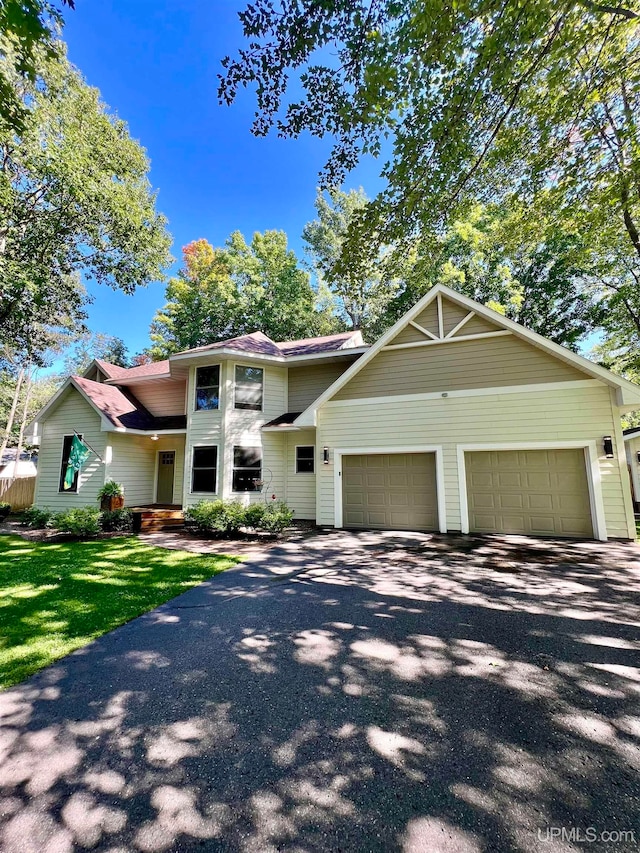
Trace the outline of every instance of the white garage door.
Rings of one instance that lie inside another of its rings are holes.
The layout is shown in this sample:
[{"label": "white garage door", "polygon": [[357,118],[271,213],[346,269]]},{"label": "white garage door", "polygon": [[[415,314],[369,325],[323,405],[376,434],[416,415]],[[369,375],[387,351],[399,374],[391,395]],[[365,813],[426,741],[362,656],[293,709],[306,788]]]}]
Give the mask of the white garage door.
[{"label": "white garage door", "polygon": [[343,455],[342,466],[343,500],[343,527],[408,530],[438,530],[436,472],[435,453],[398,453],[392,454]]},{"label": "white garage door", "polygon": [[515,533],[549,536],[592,538],[593,532],[584,450],[580,449],[563,450],[491,451],[466,452],[465,456],[470,532]]}]

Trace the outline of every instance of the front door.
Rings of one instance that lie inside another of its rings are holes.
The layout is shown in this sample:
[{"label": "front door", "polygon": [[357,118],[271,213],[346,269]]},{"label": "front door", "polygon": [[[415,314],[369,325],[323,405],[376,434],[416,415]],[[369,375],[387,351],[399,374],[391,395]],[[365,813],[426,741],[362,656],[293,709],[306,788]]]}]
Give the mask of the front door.
[{"label": "front door", "polygon": [[158,465],[157,488],[156,503],[163,504],[173,504],[173,498],[174,475],[175,463],[175,451],[159,451]]}]

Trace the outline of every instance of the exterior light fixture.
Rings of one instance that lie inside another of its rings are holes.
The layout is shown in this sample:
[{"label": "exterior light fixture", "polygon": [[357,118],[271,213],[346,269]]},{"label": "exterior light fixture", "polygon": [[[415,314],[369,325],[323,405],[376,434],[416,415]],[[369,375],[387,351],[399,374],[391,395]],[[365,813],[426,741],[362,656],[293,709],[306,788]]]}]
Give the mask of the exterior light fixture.
[{"label": "exterior light fixture", "polygon": [[638,451],[637,454],[637,460],[640,465],[640,451]]},{"label": "exterior light fixture", "polygon": [[152,441],[158,441],[159,437],[159,436],[155,433],[150,436],[152,437],[150,437]]},{"label": "exterior light fixture", "polygon": [[330,460],[329,459],[329,447],[324,445],[323,450],[323,464],[328,465]]},{"label": "exterior light fixture", "polygon": [[613,445],[613,441],[611,436],[603,436],[603,447],[606,458],[613,458],[614,456]]}]

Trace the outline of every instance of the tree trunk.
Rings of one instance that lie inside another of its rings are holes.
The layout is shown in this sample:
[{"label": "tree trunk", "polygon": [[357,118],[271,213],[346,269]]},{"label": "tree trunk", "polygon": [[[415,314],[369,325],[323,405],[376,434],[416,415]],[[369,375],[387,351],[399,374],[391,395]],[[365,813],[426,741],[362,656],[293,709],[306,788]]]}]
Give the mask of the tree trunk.
[{"label": "tree trunk", "polygon": [[24,434],[28,415],[30,399],[33,386],[33,375],[30,368],[27,368],[27,374],[26,389],[20,425],[16,455],[13,472],[13,480],[17,477],[20,456],[23,448]]},{"label": "tree trunk", "polygon": [[0,450],[0,461],[6,452],[6,451],[18,404],[22,384],[25,372],[24,367],[22,367],[18,374],[11,407],[9,413],[2,443]]}]

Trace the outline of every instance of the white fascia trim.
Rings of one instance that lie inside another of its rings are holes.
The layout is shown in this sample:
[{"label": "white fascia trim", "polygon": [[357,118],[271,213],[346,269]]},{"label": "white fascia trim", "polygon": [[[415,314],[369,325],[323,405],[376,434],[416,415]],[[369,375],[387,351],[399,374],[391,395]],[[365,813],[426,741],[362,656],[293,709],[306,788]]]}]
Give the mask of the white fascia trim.
[{"label": "white fascia trim", "polygon": [[225,348],[218,349],[207,352],[190,352],[169,356],[170,362],[185,360],[195,361],[202,358],[217,359],[223,357],[237,359],[251,360],[282,365],[294,365],[314,360],[322,360],[339,357],[349,357],[362,353],[366,353],[371,347],[366,346],[351,347],[319,353],[294,356],[277,356]]},{"label": "white fascia trim", "polygon": [[439,532],[447,533],[446,512],[446,502],[444,468],[443,449],[442,445],[412,445],[410,446],[386,446],[337,448],[333,450],[334,464],[334,522],[336,528],[342,528],[343,522],[342,479],[342,458],[346,455],[392,454],[401,453],[434,453],[436,458],[436,482]]},{"label": "white fascia trim", "polygon": [[596,442],[592,440],[577,440],[573,441],[511,442],[472,444],[461,444],[456,446],[461,524],[461,533],[469,534],[469,518],[467,494],[465,453],[476,451],[543,450],[578,449],[584,450],[594,537],[601,541],[607,541],[607,532],[601,484],[601,473]]},{"label": "white fascia trim", "polygon": [[304,426],[315,426],[317,409],[330,399],[388,343],[438,296],[444,295],[452,301],[485,318],[569,363],[575,365],[588,374],[620,389],[619,405],[631,406],[637,403],[636,408],[640,408],[640,387],[616,375],[583,357],[564,348],[531,331],[487,307],[462,295],[442,284],[437,284],[402,317],[322,394],[297,418],[297,424]]},{"label": "white fascia trim", "polygon": [[288,432],[294,432],[301,431],[301,428],[297,426],[288,426],[284,427],[280,426],[266,427],[266,426],[261,428],[261,432],[277,433],[279,432],[283,433]]},{"label": "white fascia trim", "polygon": [[327,409],[350,408],[356,405],[365,405],[388,406],[392,404],[427,401],[438,399],[443,399],[523,393],[532,393],[548,391],[563,391],[574,388],[602,387],[602,381],[595,379],[573,380],[560,382],[540,383],[506,386],[496,386],[473,389],[451,390],[444,388],[440,391],[400,395],[388,395],[384,397],[360,398],[345,400],[330,400],[324,405]]},{"label": "white fascia trim", "polygon": [[638,432],[637,432],[625,435],[623,433],[623,441],[625,442],[640,438],[640,431]]}]

